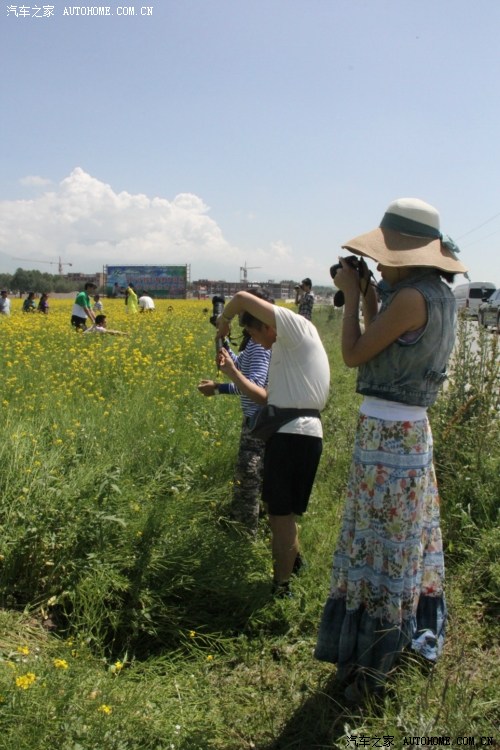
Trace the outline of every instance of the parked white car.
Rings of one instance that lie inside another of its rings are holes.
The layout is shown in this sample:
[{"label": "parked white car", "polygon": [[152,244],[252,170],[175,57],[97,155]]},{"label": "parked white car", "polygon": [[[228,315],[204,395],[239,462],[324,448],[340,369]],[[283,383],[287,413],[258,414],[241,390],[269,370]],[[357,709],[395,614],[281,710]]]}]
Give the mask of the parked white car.
[{"label": "parked white car", "polygon": [[478,320],[479,324],[486,328],[493,326],[500,328],[500,289],[497,289],[488,299],[487,301],[483,301],[478,310]]},{"label": "parked white car", "polygon": [[488,282],[474,282],[466,284],[460,285],[453,289],[453,293],[455,297],[458,311],[462,311],[468,316],[476,318],[478,315],[479,308],[485,298],[490,297],[496,289],[495,284]]}]

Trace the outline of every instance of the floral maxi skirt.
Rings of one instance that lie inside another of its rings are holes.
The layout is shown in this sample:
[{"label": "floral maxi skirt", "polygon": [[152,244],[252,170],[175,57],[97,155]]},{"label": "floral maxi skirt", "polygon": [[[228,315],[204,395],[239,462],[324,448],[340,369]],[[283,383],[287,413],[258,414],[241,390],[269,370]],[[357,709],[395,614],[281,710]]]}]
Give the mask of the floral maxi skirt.
[{"label": "floral maxi skirt", "polygon": [[409,645],[428,660],[435,661],[441,652],[444,638],[446,610],[443,588],[444,564],[439,515],[439,499],[433,463],[432,433],[427,419],[413,422],[387,421],[360,414],[353,458],[348,483],[346,504],[339,538],[334,555],[330,593],[323,611],[315,653],[316,658],[338,664],[338,678],[348,680],[358,673],[372,691],[380,688],[402,650]]}]

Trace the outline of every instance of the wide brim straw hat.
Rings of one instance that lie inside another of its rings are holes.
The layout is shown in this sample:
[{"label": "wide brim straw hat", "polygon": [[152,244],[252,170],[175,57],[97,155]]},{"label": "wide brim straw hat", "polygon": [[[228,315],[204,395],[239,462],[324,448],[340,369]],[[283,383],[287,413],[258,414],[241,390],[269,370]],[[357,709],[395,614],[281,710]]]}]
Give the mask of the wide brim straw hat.
[{"label": "wide brim straw hat", "polygon": [[441,234],[439,214],[435,208],[419,199],[411,198],[402,198],[394,201],[389,205],[379,226],[370,232],[360,235],[343,244],[342,247],[356,254],[368,257],[387,267],[431,267],[451,273],[466,273],[468,268],[455,257],[459,249],[450,237]]}]

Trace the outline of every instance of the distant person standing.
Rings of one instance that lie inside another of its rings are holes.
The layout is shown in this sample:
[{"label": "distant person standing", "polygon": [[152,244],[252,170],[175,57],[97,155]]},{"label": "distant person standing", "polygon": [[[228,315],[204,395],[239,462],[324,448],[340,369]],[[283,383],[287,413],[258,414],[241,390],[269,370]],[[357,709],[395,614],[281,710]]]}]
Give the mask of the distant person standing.
[{"label": "distant person standing", "polygon": [[93,311],[97,313],[102,313],[103,309],[103,304],[101,300],[100,299],[100,295],[96,294],[94,297]]},{"label": "distant person standing", "polygon": [[138,301],[139,308],[139,312],[143,313],[144,312],[154,312],[155,308],[155,304],[152,298],[148,295],[146,291],[143,291]]},{"label": "distant person standing", "polygon": [[8,297],[8,293],[5,289],[0,292],[0,314],[5,315],[10,315],[10,301]]},{"label": "distant person standing", "polygon": [[296,294],[295,303],[298,307],[298,314],[309,320],[312,320],[312,313],[314,302],[314,295],[312,291],[312,282],[310,278],[304,278],[301,283],[301,284],[295,287]]},{"label": "distant person standing", "polygon": [[127,308],[127,312],[131,314],[136,314],[138,311],[138,299],[133,284],[129,283],[126,290],[125,300],[125,304]]},{"label": "distant person standing", "polygon": [[92,282],[87,282],[83,291],[79,292],[75,299],[72,311],[71,324],[73,326],[78,330],[85,330],[87,318],[94,324],[95,322],[95,317],[93,312],[91,309],[91,303],[89,293],[96,289],[96,285]]}]

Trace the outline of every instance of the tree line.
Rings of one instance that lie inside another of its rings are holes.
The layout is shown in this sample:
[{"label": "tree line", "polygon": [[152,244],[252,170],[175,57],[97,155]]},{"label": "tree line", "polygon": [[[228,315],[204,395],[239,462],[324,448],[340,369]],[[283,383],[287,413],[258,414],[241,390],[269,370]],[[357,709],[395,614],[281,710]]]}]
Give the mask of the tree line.
[{"label": "tree line", "polygon": [[69,292],[74,291],[75,287],[75,282],[58,275],[48,273],[37,270],[26,270],[19,267],[14,274],[0,273],[0,285],[1,289],[6,289],[12,292],[20,293],[37,292],[35,293]]}]

